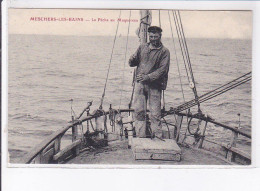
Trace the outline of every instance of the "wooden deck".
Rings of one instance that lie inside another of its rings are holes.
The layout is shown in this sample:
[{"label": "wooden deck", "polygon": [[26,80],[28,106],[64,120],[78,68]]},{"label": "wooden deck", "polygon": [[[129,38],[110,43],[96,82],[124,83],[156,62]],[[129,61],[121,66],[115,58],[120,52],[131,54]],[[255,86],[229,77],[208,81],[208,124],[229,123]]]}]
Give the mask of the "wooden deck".
[{"label": "wooden deck", "polygon": [[126,165],[231,165],[228,162],[217,157],[199,150],[194,150],[190,148],[181,147],[182,155],[181,161],[173,161],[151,160],[134,160],[134,156],[132,150],[128,148],[128,140],[120,141],[109,142],[109,146],[102,148],[85,151],[81,153],[76,157],[65,162],[67,164],[104,164],[113,165],[117,164]]}]

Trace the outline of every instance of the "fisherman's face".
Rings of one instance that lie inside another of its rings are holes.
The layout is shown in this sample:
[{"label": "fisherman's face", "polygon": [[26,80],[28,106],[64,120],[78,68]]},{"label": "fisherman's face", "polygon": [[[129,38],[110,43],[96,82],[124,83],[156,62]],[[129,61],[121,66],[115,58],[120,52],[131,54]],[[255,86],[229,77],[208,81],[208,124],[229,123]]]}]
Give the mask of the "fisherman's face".
[{"label": "fisherman's face", "polygon": [[149,40],[153,46],[159,46],[161,39],[161,33],[151,33],[151,32],[147,35],[149,35]]}]

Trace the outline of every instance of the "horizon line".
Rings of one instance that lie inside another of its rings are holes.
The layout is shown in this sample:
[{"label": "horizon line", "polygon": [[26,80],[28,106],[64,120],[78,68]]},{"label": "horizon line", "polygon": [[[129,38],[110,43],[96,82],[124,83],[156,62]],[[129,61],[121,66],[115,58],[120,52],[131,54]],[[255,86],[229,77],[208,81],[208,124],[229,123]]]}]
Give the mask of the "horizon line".
[{"label": "horizon line", "polygon": [[[78,37],[76,36],[83,37],[114,37],[114,35],[80,35],[64,34],[29,34],[13,33],[8,33],[8,35],[33,35],[50,36],[71,36]],[[239,40],[251,40],[252,42],[252,37],[250,38],[235,38],[219,37],[186,37],[186,39],[222,39]],[[127,35],[117,35],[117,37],[127,37]],[[167,38],[171,38],[173,37],[163,36],[162,35],[162,39]],[[135,36],[133,35],[129,35],[129,37],[133,37],[138,38],[135,34]],[[174,39],[179,39],[176,37],[174,37]]]}]

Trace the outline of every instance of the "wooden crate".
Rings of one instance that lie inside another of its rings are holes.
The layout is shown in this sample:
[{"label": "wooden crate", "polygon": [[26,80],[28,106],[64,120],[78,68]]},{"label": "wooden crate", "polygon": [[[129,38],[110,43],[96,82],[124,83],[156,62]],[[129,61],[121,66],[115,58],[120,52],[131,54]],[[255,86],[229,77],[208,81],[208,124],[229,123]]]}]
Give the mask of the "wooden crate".
[{"label": "wooden crate", "polygon": [[134,156],[135,160],[159,160],[176,161],[180,161],[181,159],[181,150],[179,146],[177,144],[175,140],[171,139],[164,139],[164,141],[161,140],[156,138],[155,139],[145,138],[133,138],[132,141],[132,146],[131,146]]}]

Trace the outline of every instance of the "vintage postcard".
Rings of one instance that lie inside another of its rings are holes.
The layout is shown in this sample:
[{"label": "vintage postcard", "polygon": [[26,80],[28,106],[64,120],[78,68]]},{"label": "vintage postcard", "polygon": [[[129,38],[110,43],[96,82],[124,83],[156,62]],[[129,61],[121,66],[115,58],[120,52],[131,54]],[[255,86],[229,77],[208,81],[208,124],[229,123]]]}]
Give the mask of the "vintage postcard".
[{"label": "vintage postcard", "polygon": [[251,166],[252,154],[252,103],[251,99],[252,59],[252,11],[234,11],[230,10],[216,11],[150,9],[30,9],[8,8],[8,163],[13,164],[56,164],[57,168],[61,164],[92,165],[167,165],[172,167],[183,165]]}]

